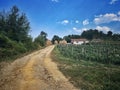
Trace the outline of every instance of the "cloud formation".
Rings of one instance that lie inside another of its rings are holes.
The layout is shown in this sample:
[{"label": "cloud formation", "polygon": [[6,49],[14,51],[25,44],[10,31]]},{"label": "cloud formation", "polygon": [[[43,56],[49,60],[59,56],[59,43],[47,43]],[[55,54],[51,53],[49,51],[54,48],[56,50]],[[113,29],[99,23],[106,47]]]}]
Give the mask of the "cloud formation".
[{"label": "cloud formation", "polygon": [[69,23],[69,20],[64,20],[60,23],[64,25],[65,25]]},{"label": "cloud formation", "polygon": [[119,0],[110,0],[112,1],[108,4],[113,4]]},{"label": "cloud formation", "polygon": [[83,25],[88,25],[89,24],[89,20],[87,19],[83,21]]},{"label": "cloud formation", "polygon": [[81,22],[78,20],[71,20],[65,19],[62,21],[61,21],[56,22],[63,25],[72,24],[70,25],[78,24]]},{"label": "cloud formation", "polygon": [[77,20],[74,22],[77,24],[80,22]]},{"label": "cloud formation", "polygon": [[80,33],[89,29],[86,28],[78,29],[79,28],[73,27],[73,30]]},{"label": "cloud formation", "polygon": [[119,10],[118,15],[120,15],[120,11]]},{"label": "cloud formation", "polygon": [[100,31],[102,31],[106,33],[106,32],[111,31],[111,28],[110,28],[106,26],[97,26],[96,29]]},{"label": "cloud formation", "polygon": [[[108,31],[112,31],[113,30],[109,27],[105,26],[96,26],[95,29],[97,29],[99,31],[104,31],[102,32],[107,33]],[[84,31],[90,30],[87,28],[78,28],[74,27],[72,28],[75,32],[82,33]]]},{"label": "cloud formation", "polygon": [[97,16],[94,20],[95,25],[96,24],[109,23],[115,21],[120,21],[120,15],[119,17],[120,12],[117,13],[119,14],[109,13],[102,15]]},{"label": "cloud formation", "polygon": [[59,0],[50,0],[53,2],[59,2]]}]

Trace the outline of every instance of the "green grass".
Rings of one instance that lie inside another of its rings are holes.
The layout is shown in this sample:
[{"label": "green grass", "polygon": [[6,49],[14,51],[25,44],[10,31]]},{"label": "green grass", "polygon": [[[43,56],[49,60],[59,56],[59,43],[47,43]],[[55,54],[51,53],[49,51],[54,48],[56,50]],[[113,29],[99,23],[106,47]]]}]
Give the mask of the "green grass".
[{"label": "green grass", "polygon": [[52,56],[53,60],[57,63],[59,68],[63,73],[69,80],[72,83],[78,88],[81,88],[83,90],[120,90],[120,66],[106,64],[102,64],[98,62],[82,60],[76,60],[69,58],[71,57],[66,57],[62,55],[57,47],[56,47],[53,52]]}]

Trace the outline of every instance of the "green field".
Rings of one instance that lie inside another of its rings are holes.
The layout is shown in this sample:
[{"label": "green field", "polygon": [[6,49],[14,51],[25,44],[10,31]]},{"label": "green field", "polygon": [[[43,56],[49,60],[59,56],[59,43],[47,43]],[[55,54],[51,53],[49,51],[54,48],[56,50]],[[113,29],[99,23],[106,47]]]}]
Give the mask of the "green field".
[{"label": "green field", "polygon": [[93,43],[95,44],[83,45],[57,45],[53,52],[52,57],[56,63],[57,63],[59,68],[63,73],[70,81],[72,83],[78,88],[80,88],[83,90],[120,90],[120,48],[119,46],[120,44],[111,43],[107,44],[108,43],[97,44]]}]

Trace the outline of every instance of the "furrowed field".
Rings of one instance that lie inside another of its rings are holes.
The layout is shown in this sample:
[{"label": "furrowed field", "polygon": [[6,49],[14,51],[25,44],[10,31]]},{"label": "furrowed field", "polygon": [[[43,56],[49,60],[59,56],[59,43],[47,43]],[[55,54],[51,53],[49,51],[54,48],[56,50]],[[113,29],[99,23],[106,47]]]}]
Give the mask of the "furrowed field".
[{"label": "furrowed field", "polygon": [[118,42],[116,43],[111,42],[107,43],[93,43],[85,45],[57,45],[53,52],[53,54],[52,56],[57,63],[59,68],[71,82],[72,83],[77,87],[82,89],[83,90],[120,90],[120,43]]}]

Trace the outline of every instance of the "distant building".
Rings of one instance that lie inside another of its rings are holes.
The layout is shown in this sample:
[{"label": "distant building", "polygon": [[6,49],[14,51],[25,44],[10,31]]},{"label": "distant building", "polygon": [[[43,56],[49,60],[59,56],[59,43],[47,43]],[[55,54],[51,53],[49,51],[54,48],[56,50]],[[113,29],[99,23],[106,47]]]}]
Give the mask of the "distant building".
[{"label": "distant building", "polygon": [[55,39],[54,44],[58,44],[58,41],[56,40]]},{"label": "distant building", "polygon": [[67,44],[67,41],[66,40],[63,40],[58,43],[60,44],[65,44],[63,45]]},{"label": "distant building", "polygon": [[71,43],[73,44],[80,45],[85,43],[89,43],[90,42],[86,39],[71,39]]},{"label": "distant building", "polygon": [[49,40],[46,41],[46,46],[52,45],[52,42]]}]

